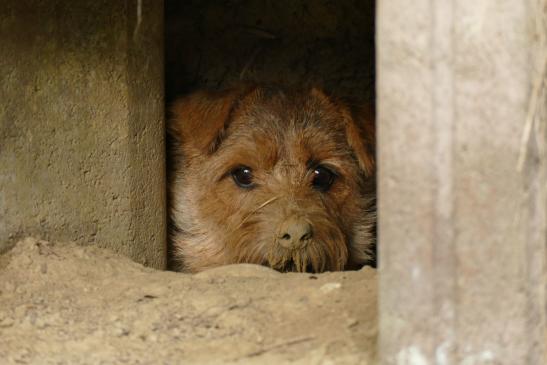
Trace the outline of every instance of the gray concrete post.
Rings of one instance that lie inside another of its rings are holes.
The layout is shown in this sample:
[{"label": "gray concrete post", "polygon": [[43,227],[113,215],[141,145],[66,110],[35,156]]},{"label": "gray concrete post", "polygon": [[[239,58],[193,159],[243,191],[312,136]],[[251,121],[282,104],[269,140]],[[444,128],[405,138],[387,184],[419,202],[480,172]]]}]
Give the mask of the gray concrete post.
[{"label": "gray concrete post", "polygon": [[379,203],[380,311],[380,351],[382,364],[545,364],[546,330],[545,324],[546,246],[546,172],[545,125],[546,2],[542,0],[518,1],[510,0],[432,1],[378,0],[377,20]]},{"label": "gray concrete post", "polygon": [[4,0],[0,6],[0,251],[4,251],[22,236],[33,235],[52,240],[68,240],[109,247],[147,265],[162,269],[165,264],[165,220],[163,62],[163,2],[150,0],[120,1],[29,1]]}]

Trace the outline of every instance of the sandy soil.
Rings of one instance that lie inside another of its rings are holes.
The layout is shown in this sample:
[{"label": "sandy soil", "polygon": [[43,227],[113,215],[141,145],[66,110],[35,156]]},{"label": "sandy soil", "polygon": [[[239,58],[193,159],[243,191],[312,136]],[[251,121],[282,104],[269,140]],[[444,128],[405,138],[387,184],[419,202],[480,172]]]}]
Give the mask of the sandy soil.
[{"label": "sandy soil", "polygon": [[300,364],[360,364],[375,363],[377,332],[377,291],[375,270],[367,268],[357,272],[326,273],[321,275],[299,274],[281,274],[266,268],[252,265],[236,265],[219,268],[195,275],[150,270],[105,250],[68,244],[54,244],[29,238],[20,242],[0,259],[0,357],[2,364],[177,364],[242,363],[265,364],[295,363]]}]

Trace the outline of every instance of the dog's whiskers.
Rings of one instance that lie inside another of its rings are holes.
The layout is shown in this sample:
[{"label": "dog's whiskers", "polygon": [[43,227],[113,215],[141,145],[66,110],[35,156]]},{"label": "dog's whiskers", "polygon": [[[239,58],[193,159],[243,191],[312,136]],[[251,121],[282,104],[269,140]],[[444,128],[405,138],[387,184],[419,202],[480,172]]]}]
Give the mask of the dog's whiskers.
[{"label": "dog's whiskers", "polygon": [[261,209],[262,209],[279,198],[279,196],[274,196],[266,201],[246,215],[239,224],[236,228],[236,230],[240,228],[249,218],[255,214]]}]

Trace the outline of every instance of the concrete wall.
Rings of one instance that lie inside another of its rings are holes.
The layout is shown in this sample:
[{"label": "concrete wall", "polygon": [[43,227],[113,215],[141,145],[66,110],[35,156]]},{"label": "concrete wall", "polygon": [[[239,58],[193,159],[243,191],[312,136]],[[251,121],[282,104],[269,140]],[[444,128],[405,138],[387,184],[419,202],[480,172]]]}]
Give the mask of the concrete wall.
[{"label": "concrete wall", "polygon": [[546,166],[545,133],[547,100],[545,91],[546,37],[545,1],[483,0],[465,1],[388,0],[379,2],[377,18],[379,141],[379,227],[381,355],[383,364],[546,364],[545,290],[546,280]]},{"label": "concrete wall", "polygon": [[0,177],[0,252],[5,250],[21,236],[34,235],[53,240],[69,240],[112,248],[150,266],[162,268],[165,261],[165,229],[163,59],[163,1],[73,1],[3,0],[0,5]]}]

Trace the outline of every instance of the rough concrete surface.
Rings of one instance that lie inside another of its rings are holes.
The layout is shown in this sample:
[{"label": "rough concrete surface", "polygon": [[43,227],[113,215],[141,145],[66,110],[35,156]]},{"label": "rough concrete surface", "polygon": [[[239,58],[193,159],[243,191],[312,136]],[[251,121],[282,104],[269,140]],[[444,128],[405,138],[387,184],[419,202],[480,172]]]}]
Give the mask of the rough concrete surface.
[{"label": "rough concrete surface", "polygon": [[392,0],[378,2],[377,24],[378,58],[378,195],[380,279],[380,351],[382,364],[547,364],[546,277],[547,156],[546,152],[547,100],[546,87],[547,45],[546,1],[482,0],[466,1]]},{"label": "rough concrete surface", "polygon": [[85,247],[69,244],[54,244],[28,237],[0,258],[0,357],[2,364],[183,364],[233,363],[276,364],[285,363],[310,364],[375,364],[377,330],[376,273],[368,267],[360,271],[318,274],[281,274],[267,268],[253,265],[236,265],[219,268],[196,275],[157,271],[144,267],[114,253],[91,246]]},{"label": "rough concrete surface", "polygon": [[7,0],[0,2],[0,99],[2,103],[0,110],[0,252],[5,251],[21,237],[34,234],[43,238],[107,246],[140,262],[159,268],[165,264],[165,209],[163,65],[163,5],[161,1],[118,2],[89,0],[73,2],[61,1]]}]

